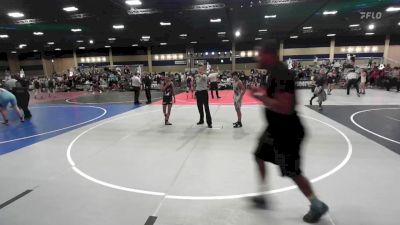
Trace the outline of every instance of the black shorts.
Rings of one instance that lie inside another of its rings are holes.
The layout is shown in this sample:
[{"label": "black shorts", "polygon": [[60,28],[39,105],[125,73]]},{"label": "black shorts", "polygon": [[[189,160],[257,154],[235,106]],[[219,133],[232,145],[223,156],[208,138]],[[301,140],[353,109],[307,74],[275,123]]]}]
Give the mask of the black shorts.
[{"label": "black shorts", "polygon": [[171,105],[172,103],[172,96],[163,96],[163,105]]},{"label": "black shorts", "polygon": [[300,147],[301,147],[302,138],[294,138],[280,139],[282,140],[272,138],[267,132],[260,139],[259,144],[254,154],[255,154],[256,158],[272,163],[279,166],[281,171],[281,175],[284,176],[290,177],[292,178],[302,174],[301,167]]}]

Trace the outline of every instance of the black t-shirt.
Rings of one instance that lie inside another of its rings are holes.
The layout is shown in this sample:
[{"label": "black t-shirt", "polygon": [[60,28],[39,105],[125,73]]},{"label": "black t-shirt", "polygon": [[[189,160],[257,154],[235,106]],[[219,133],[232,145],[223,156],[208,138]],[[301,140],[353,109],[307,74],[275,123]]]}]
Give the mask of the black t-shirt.
[{"label": "black t-shirt", "polygon": [[[298,116],[295,110],[290,114],[282,114],[271,110],[266,107],[265,113],[268,124],[268,131],[273,137],[278,139],[285,138],[302,138],[304,135],[304,129]],[[280,64],[271,69],[270,73],[267,79],[266,90],[267,88],[267,94],[270,98],[274,98],[277,93],[284,92],[288,93],[293,94],[293,102],[296,103],[295,92],[295,82],[294,77],[283,63]]]}]

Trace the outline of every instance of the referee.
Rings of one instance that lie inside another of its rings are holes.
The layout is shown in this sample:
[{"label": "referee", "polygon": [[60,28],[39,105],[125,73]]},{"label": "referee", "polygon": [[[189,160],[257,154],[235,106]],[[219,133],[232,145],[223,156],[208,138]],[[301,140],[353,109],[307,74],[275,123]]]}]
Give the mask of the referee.
[{"label": "referee", "polygon": [[212,120],[209,108],[209,101],[207,84],[208,78],[206,74],[205,75],[204,70],[201,66],[201,68],[199,68],[199,73],[196,75],[195,80],[195,87],[196,93],[195,91],[197,102],[197,106],[199,111],[200,117],[200,119],[197,125],[201,125],[204,124],[204,112],[205,111],[206,115],[206,119],[208,127],[208,128],[212,128]]}]

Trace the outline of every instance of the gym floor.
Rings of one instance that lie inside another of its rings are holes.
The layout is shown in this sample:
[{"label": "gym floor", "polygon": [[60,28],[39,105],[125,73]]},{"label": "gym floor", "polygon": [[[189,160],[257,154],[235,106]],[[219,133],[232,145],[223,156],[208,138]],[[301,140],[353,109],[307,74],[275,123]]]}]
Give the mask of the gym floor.
[{"label": "gym floor", "polygon": [[[199,118],[195,101],[183,93],[179,94],[170,119],[174,126],[165,127],[160,101],[150,105],[132,106],[133,93],[104,93],[100,95],[58,96],[52,101],[35,101],[31,108],[33,116],[32,120],[22,124],[16,119],[8,126],[0,126],[0,224],[11,225],[64,225],[76,224],[99,225],[104,224],[133,225],[258,225],[262,224],[287,225],[303,224],[302,217],[308,210],[309,204],[289,179],[281,178],[276,167],[269,164],[269,189],[261,193],[257,192],[257,180],[253,154],[257,138],[265,124],[262,107],[249,96],[244,99],[243,110],[243,129],[234,129],[231,124],[236,120],[231,91],[221,91],[221,99],[212,99],[210,108],[213,120],[213,129],[195,125]],[[354,90],[348,97],[344,90],[334,90],[325,103],[323,111],[318,111],[315,106],[307,106],[312,93],[308,90],[298,90],[298,110],[307,129],[307,137],[302,148],[304,174],[311,179],[318,196],[330,206],[330,212],[318,223],[326,225],[338,224],[349,225],[397,225],[400,218],[399,209],[400,195],[398,190],[400,169],[400,94],[381,90],[368,90],[365,96],[357,97]],[[253,209],[248,197],[264,194],[272,207],[268,210]],[[156,101],[161,95],[155,92]]]}]

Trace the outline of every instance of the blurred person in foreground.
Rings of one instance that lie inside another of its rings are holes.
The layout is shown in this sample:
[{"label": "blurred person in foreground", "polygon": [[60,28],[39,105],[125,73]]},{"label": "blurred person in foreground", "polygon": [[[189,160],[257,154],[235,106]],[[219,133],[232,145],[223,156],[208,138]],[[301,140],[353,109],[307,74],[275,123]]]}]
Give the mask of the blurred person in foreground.
[{"label": "blurred person in foreground", "polygon": [[[265,162],[269,162],[278,165],[280,168],[282,175],[291,178],[311,203],[309,212],[303,217],[303,221],[310,223],[316,223],[328,210],[328,206],[316,196],[308,179],[302,175],[301,166],[300,146],[305,135],[304,128],[295,110],[296,100],[294,78],[289,72],[287,67],[279,60],[278,51],[278,45],[276,41],[272,40],[264,43],[259,50],[258,62],[260,69],[267,69],[270,73],[267,82],[266,88],[256,87],[252,89],[252,95],[265,105],[265,113],[268,126],[260,137],[258,146],[255,152],[255,157],[258,169],[260,180],[260,187],[261,191],[265,191],[266,179],[266,171]],[[267,207],[266,199],[262,196],[256,196],[252,200],[256,207],[263,208]]]}]

